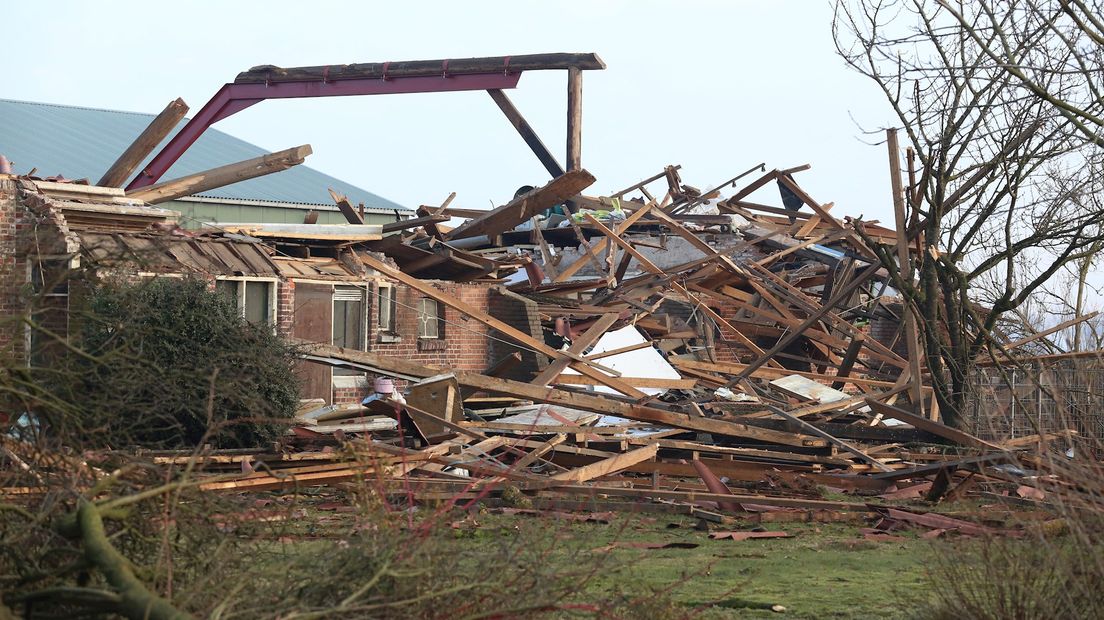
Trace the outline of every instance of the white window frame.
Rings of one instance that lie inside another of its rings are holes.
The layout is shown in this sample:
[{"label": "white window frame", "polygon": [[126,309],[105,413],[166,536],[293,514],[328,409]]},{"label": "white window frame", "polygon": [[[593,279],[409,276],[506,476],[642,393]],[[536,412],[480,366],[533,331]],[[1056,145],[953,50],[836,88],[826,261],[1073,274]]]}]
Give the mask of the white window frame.
[{"label": "white window frame", "polygon": [[[443,319],[442,314],[443,305],[437,300],[430,297],[423,297],[418,300],[417,317],[417,331],[419,340],[441,340],[443,336],[441,328],[441,323]],[[424,323],[428,324],[428,321],[423,321],[423,304],[427,302],[432,303],[435,309],[435,323],[434,327],[435,335],[427,335],[423,336],[421,333],[421,325]]]},{"label": "white window frame", "polygon": [[[380,282],[376,284],[376,307],[375,311],[376,319],[376,330],[383,334],[393,335],[397,334],[396,325],[396,289],[393,284],[386,282]],[[388,326],[383,326],[380,320],[380,312],[385,310],[388,317]],[[383,292],[385,290],[389,291],[389,294],[385,296]]]},{"label": "white window frame", "polygon": [[271,284],[269,296],[269,315],[268,320],[269,326],[275,330],[277,323],[278,310],[277,306],[278,300],[278,295],[279,279],[270,277],[230,276],[217,276],[215,281],[228,281],[237,283],[236,299],[239,316],[245,318],[245,282],[263,282]]}]

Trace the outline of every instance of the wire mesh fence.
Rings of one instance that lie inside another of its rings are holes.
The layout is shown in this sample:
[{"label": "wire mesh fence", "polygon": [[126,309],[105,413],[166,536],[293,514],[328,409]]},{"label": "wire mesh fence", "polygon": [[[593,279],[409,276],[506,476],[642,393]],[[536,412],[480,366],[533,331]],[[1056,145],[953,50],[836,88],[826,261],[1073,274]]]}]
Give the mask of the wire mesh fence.
[{"label": "wire mesh fence", "polygon": [[1082,436],[1104,440],[1104,362],[1094,359],[1081,360],[1073,359],[1036,363],[1014,368],[981,367],[977,369],[972,382],[973,394],[971,405],[967,408],[970,425],[978,435],[987,440],[1001,441],[1037,434],[1073,430]]}]

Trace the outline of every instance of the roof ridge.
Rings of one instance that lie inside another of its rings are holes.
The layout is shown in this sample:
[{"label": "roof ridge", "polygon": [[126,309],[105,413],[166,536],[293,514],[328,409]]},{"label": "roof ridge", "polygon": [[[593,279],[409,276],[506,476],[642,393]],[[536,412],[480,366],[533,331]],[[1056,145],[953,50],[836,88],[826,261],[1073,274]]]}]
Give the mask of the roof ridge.
[{"label": "roof ridge", "polygon": [[157,115],[141,112],[84,106],[43,102],[12,99],[4,98],[0,97],[0,102],[40,106],[47,107],[84,110],[146,117],[153,118]]}]

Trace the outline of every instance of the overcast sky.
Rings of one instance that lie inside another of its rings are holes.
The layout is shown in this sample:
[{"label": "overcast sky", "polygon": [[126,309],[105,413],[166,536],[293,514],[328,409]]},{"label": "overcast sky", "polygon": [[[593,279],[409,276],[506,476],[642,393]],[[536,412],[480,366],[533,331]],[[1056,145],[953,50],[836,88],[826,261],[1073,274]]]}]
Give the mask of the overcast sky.
[{"label": "overcast sky", "polygon": [[[829,0],[769,0],[422,2],[187,2],[163,6],[147,2],[17,2],[5,6],[7,70],[0,93],[5,98],[155,113],[179,95],[197,112],[221,85],[255,64],[294,66],[560,52],[597,52],[609,68],[584,73],[583,165],[599,179],[587,193],[610,193],[661,170],[665,164],[683,164],[683,182],[705,189],[763,161],[769,168],[813,164],[798,180],[820,202],[836,202],[835,213],[892,221],[886,154],[880,136],[863,136],[863,129],[881,129],[889,120],[888,108],[873,84],[850,71],[834,53]],[[455,207],[482,208],[508,200],[519,185],[546,183],[548,175],[484,92],[267,101],[215,125],[219,129],[273,151],[309,142],[315,151],[306,164],[406,205],[436,204],[456,190]],[[566,73],[527,72],[510,96],[562,163],[564,156]],[[779,204],[772,189],[756,197]]]}]

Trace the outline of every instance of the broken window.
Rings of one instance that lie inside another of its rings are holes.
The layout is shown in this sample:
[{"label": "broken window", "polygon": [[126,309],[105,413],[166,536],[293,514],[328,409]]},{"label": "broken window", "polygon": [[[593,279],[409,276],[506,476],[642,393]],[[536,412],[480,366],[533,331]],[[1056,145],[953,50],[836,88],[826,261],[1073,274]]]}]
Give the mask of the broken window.
[{"label": "broken window", "polygon": [[442,318],[440,312],[440,305],[436,300],[428,298],[421,298],[418,303],[418,339],[438,339],[442,337],[443,330],[441,328]]}]

